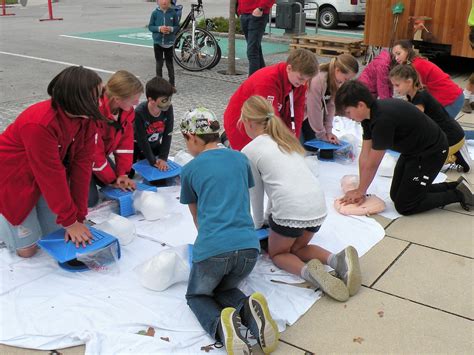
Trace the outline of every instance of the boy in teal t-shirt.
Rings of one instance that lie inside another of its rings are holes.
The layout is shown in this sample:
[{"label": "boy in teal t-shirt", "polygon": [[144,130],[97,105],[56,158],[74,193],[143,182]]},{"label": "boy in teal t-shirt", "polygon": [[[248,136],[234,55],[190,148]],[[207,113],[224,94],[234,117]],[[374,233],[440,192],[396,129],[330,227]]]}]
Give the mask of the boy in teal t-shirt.
[{"label": "boy in teal t-shirt", "polygon": [[205,108],[199,108],[186,114],[180,125],[188,150],[196,158],[184,166],[181,176],[181,193],[180,202],[188,205],[198,231],[198,235],[193,250],[193,262],[186,297],[188,304],[205,330],[218,341],[224,343],[228,353],[250,352],[250,344],[240,333],[239,328],[241,321],[258,340],[264,352],[269,353],[277,347],[279,335],[278,329],[270,314],[265,297],[259,293],[255,293],[248,297],[238,288],[239,283],[250,274],[256,263],[259,253],[259,242],[255,232],[250,210],[249,190],[254,184],[250,167],[247,159],[241,152],[218,148],[220,126],[214,114]]}]

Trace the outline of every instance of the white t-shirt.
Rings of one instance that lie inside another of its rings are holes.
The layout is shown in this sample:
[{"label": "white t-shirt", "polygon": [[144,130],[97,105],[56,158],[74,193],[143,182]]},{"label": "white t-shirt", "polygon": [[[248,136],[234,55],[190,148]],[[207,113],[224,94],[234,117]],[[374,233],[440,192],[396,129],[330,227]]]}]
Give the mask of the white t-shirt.
[{"label": "white t-shirt", "polygon": [[[255,185],[250,191],[254,222],[256,228],[260,228],[264,222],[264,191],[268,195],[269,203],[267,214],[272,214],[272,219],[279,225],[278,221],[295,221],[299,222],[320,220],[321,224],[327,214],[325,198],[318,179],[312,173],[305,161],[303,156],[297,153],[289,154],[281,150],[273,139],[265,134],[257,137],[244,147],[242,151],[249,159],[254,179]],[[284,223],[285,226],[296,227],[299,223]]]}]

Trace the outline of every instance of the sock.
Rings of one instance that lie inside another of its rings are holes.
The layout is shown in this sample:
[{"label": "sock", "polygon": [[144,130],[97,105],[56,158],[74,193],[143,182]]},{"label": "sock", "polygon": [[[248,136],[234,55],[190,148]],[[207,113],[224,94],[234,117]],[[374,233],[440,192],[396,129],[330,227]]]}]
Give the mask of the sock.
[{"label": "sock", "polygon": [[327,265],[328,265],[334,269],[336,270],[337,266],[337,255],[335,254],[330,254],[328,258]]},{"label": "sock", "polygon": [[305,264],[302,269],[300,275],[304,280],[309,281],[309,273],[307,265]]},{"label": "sock", "polygon": [[465,99],[472,99],[471,97],[472,93],[469,90],[465,89],[464,88],[463,92]]}]

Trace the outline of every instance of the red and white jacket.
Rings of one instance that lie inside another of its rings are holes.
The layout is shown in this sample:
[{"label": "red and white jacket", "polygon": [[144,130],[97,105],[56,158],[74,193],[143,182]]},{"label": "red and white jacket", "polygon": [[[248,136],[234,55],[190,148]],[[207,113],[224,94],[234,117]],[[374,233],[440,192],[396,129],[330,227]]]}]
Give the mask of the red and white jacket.
[{"label": "red and white jacket", "polygon": [[[286,61],[277,64],[263,68],[254,73],[245,81],[241,85],[232,96],[224,113],[224,127],[231,146],[234,150],[240,150],[251,141],[245,132],[243,125],[238,124],[243,104],[250,96],[259,95],[271,102],[277,115],[281,118],[288,128],[294,132],[297,137],[299,137],[304,117],[306,85],[303,85],[297,88],[293,87],[288,78]],[[292,110],[294,115],[294,123],[292,123]]]},{"label": "red and white jacket", "polygon": [[[105,184],[110,184],[119,176],[128,174],[131,169],[133,161],[134,142],[133,125],[135,115],[133,107],[128,111],[121,111],[119,118],[119,128],[112,124],[116,121],[110,110],[109,101],[105,93],[100,100],[100,113],[110,121],[96,121],[97,125],[98,136],[92,170],[96,177]],[[115,171],[106,158],[113,153],[115,160]]]},{"label": "red and white jacket", "polygon": [[21,113],[18,117],[0,136],[0,164],[1,168],[0,181],[0,213],[13,225],[18,225],[22,223],[37,203],[42,194],[52,212],[57,216],[57,224],[67,227],[78,221],[82,222],[87,214],[88,193],[91,175],[92,159],[95,144],[96,126],[90,119],[69,117],[60,109],[56,110],[51,107],[51,100],[47,100],[31,106]]}]

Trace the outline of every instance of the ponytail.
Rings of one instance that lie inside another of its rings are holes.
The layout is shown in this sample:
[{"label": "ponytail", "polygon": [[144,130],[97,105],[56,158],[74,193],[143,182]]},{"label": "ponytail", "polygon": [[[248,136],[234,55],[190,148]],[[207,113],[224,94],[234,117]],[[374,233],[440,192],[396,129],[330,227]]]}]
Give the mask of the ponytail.
[{"label": "ponytail", "polygon": [[295,152],[304,156],[305,152],[299,141],[278,116],[276,116],[272,105],[266,99],[261,96],[252,96],[246,100],[242,108],[242,112],[241,121],[249,121],[263,126],[264,132],[270,136],[278,145],[279,149],[287,153],[291,153]]}]

